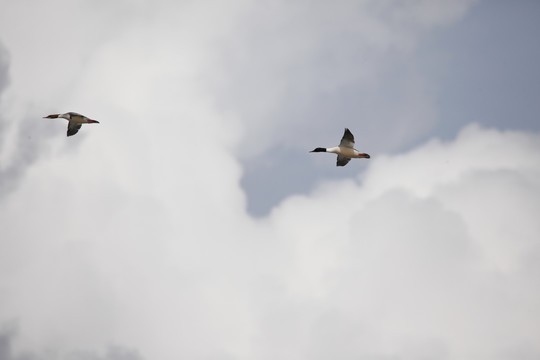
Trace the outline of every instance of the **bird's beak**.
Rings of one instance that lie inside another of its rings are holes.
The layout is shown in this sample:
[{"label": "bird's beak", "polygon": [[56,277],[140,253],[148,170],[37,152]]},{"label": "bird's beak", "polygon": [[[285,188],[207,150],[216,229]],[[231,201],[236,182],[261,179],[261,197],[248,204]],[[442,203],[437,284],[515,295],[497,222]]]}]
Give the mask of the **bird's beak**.
[{"label": "bird's beak", "polygon": [[95,120],[88,120],[88,123],[99,123],[99,121]]},{"label": "bird's beak", "polygon": [[369,159],[370,157],[370,155],[365,153],[359,155],[363,158],[365,158]]},{"label": "bird's beak", "polygon": [[45,117],[42,118],[59,118],[57,117],[61,114],[51,114],[53,115],[49,115]]}]

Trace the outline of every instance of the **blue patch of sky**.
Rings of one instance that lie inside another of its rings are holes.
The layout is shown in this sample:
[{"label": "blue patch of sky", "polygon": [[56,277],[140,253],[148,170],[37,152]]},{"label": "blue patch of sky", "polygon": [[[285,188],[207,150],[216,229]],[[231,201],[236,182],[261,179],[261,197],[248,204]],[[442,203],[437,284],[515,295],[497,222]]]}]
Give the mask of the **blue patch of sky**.
[{"label": "blue patch of sky", "polygon": [[[528,0],[510,2],[505,0],[479,1],[461,20],[449,26],[437,28],[421,37],[415,55],[410,58],[409,63],[396,65],[394,77],[410,65],[425,77],[437,110],[437,120],[431,129],[396,149],[386,149],[368,140],[369,150],[379,149],[383,151],[398,152],[409,150],[431,138],[453,139],[464,126],[473,122],[503,130],[540,131],[540,1]],[[240,183],[248,196],[248,213],[257,216],[265,215],[284,198],[293,194],[307,194],[319,181],[340,178],[353,178],[365,169],[365,164],[350,164],[344,168],[336,168],[334,156],[327,154],[314,154],[321,156],[327,156],[328,168],[322,170],[307,156],[312,154],[299,154],[296,147],[277,146],[256,158],[244,161],[244,175]],[[353,84],[323,100],[330,103],[327,110],[321,101],[314,117],[328,116],[332,121],[324,126],[334,125],[337,129],[327,135],[331,141],[343,128],[335,118],[336,106],[340,108],[340,113],[361,114],[364,101]],[[313,144],[313,146],[334,146],[332,141],[328,144]],[[377,126],[373,121],[361,126]],[[334,142],[339,142],[339,135]],[[350,93],[343,92],[348,88]],[[392,93],[387,95],[400,96]]]},{"label": "blue patch of sky", "polygon": [[417,58],[419,68],[428,75],[433,85],[439,118],[433,135],[445,138],[453,138],[464,125],[475,122],[487,127],[495,127],[501,129],[540,131],[540,1],[518,1],[492,0],[480,2],[477,6],[473,6],[467,15],[460,21],[451,26],[434,31],[424,38],[419,50]]}]

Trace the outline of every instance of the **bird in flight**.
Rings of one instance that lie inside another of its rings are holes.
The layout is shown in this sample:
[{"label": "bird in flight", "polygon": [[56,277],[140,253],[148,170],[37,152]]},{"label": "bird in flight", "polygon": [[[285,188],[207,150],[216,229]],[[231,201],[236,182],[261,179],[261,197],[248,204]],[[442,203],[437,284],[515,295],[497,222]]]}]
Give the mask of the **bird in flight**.
[{"label": "bird in flight", "polygon": [[83,115],[79,114],[75,112],[69,112],[62,114],[55,114],[49,115],[43,118],[63,118],[68,120],[67,137],[71,136],[76,134],[84,123],[99,123],[98,121],[90,119]]},{"label": "bird in flight", "polygon": [[354,137],[348,128],[345,128],[344,134],[342,138],[339,146],[328,148],[323,148],[319,147],[309,152],[325,152],[338,154],[336,166],[345,166],[349,162],[351,158],[365,158],[369,159],[371,155],[364,153],[360,153],[358,150],[354,149]]}]

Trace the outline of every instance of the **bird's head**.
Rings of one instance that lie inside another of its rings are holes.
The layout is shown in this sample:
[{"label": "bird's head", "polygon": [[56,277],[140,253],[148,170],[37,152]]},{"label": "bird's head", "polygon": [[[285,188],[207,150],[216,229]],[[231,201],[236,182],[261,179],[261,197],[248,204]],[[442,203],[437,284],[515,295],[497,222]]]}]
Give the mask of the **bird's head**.
[{"label": "bird's head", "polygon": [[325,152],[327,151],[326,148],[323,148],[319,147],[309,152]]},{"label": "bird's head", "polygon": [[61,115],[59,114],[53,114],[49,115],[42,118],[51,118],[49,119],[56,118],[57,118]]}]

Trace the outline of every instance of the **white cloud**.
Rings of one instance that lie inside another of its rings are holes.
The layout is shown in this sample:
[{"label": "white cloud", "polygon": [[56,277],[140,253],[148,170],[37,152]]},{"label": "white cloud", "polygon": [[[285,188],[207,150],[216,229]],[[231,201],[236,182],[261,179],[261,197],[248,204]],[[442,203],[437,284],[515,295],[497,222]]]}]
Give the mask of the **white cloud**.
[{"label": "white cloud", "polygon": [[[520,133],[504,133],[470,126],[453,142],[444,143],[433,141],[406,154],[374,160],[361,182],[339,181],[324,184],[311,195],[290,198],[273,211],[270,217],[255,221],[246,216],[237,198],[242,196],[235,182],[222,182],[209,192],[201,188],[168,189],[173,199],[168,201],[158,192],[146,191],[142,184],[126,193],[119,184],[94,176],[82,165],[74,175],[62,169],[76,165],[76,157],[63,157],[32,169],[17,192],[6,199],[1,209],[3,219],[12,219],[3,226],[1,282],[6,290],[0,318],[19,318],[21,331],[20,347],[95,348],[112,342],[137,349],[146,358],[229,356],[233,358],[326,358],[331,355],[412,358],[494,358],[521,348],[538,355],[538,303],[540,292],[537,284],[539,247],[537,218],[540,189],[537,157],[540,152],[540,136]],[[183,185],[184,181],[174,170],[167,173]],[[492,155],[505,147],[509,151],[495,160]],[[74,185],[80,178],[87,178],[83,187]],[[220,173],[230,174],[224,162]]]},{"label": "white cloud", "polygon": [[[309,304],[318,304],[316,309],[305,310],[312,316],[307,320],[299,313],[294,319],[305,323],[305,328],[295,333],[314,357],[326,358],[343,353],[350,357],[391,356],[398,358],[506,358],[516,348],[525,348],[537,354],[539,310],[537,304],[540,293],[537,283],[538,267],[534,264],[539,254],[538,223],[540,188],[538,182],[540,139],[537,135],[488,131],[472,126],[463,131],[457,141],[449,143],[431,142],[407,154],[374,161],[360,187],[347,181],[327,184],[309,198],[290,199],[272,214],[277,226],[287,229],[288,238],[297,249],[296,270],[287,276],[290,291]],[[501,149],[507,149],[504,154],[494,156]],[[333,331],[318,328],[333,326]],[[341,334],[349,340],[343,342]]]}]

